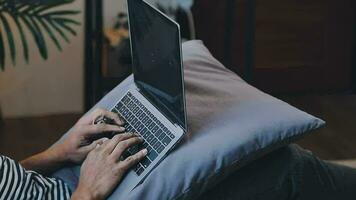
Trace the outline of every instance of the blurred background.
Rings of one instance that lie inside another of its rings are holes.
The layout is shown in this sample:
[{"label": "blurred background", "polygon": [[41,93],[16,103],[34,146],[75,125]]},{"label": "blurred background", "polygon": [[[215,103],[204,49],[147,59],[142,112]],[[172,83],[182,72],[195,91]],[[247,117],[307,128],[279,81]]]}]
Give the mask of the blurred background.
[{"label": "blurred background", "polygon": [[[352,0],[316,0],[312,1],[280,0],[224,0],[220,1],[204,0],[149,0],[152,4],[181,24],[183,40],[201,39],[216,58],[250,84],[326,121],[327,126],[297,142],[302,146],[311,150],[323,159],[356,159],[356,2]],[[128,76],[131,72],[131,60],[125,0],[80,0],[22,1],[0,0],[0,153],[19,160],[45,149],[65,133],[85,111],[95,104],[98,100]],[[33,18],[28,18],[29,11],[37,13]]]}]

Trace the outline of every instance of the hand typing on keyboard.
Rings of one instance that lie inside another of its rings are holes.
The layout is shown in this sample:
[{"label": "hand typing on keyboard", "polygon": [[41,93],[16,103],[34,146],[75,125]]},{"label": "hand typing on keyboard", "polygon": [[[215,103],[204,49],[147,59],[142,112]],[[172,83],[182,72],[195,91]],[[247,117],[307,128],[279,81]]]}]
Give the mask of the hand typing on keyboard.
[{"label": "hand typing on keyboard", "polygon": [[[125,132],[124,121],[115,113],[102,109],[97,109],[92,112],[82,117],[69,132],[68,137],[66,138],[60,143],[51,148],[51,151],[57,152],[61,155],[65,156],[64,160],[75,163],[81,163],[85,158],[90,151],[94,149],[97,144],[102,143],[103,139],[109,134],[116,133],[114,134]],[[98,119],[103,117],[111,120],[112,124],[102,123],[98,123]]]},{"label": "hand typing on keyboard", "polygon": [[93,112],[96,113],[92,119],[91,119],[93,124],[99,126],[105,126],[103,125],[110,126],[118,126],[123,129],[122,130],[121,132],[109,131],[105,132],[100,134],[94,135],[89,139],[92,141],[94,141],[102,138],[106,138],[110,139],[117,134],[122,133],[126,131],[125,127],[125,123],[123,119],[116,113],[108,111],[104,109],[98,109]]},{"label": "hand typing on keyboard", "polygon": [[89,153],[81,168],[81,173],[78,186],[72,197],[73,200],[82,199],[106,199],[125,175],[128,170],[146,156],[148,150],[144,149],[125,159],[120,159],[124,151],[131,146],[141,143],[143,140],[134,134],[123,134],[117,135],[110,140],[107,140],[100,145],[97,145],[95,149]]},{"label": "hand typing on keyboard", "polygon": [[134,167],[134,171],[135,171],[137,175],[141,175],[151,164],[171,141],[176,137],[171,133],[166,126],[155,117],[135,96],[128,92],[112,110],[112,112],[117,113],[126,121],[124,127],[127,132],[133,132],[139,134],[143,138],[143,142],[141,145],[137,145],[130,148],[123,154],[123,158],[133,155],[139,151],[143,148],[147,148],[148,152],[147,156]]}]

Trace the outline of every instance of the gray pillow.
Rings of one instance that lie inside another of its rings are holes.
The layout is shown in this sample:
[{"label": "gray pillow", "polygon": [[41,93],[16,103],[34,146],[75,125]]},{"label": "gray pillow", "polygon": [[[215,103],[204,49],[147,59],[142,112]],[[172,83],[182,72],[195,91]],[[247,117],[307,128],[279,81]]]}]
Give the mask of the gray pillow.
[{"label": "gray pillow", "polygon": [[[284,102],[264,93],[249,85],[235,74],[226,68],[213,57],[201,41],[190,41],[183,44],[183,53],[187,107],[189,131],[182,143],[159,164],[145,180],[142,184],[135,188],[125,199],[142,200],[147,199],[151,200],[166,199],[192,199],[211,187],[227,176],[241,167],[313,130],[323,125],[323,121],[293,107]],[[96,107],[110,108],[123,93],[122,92],[132,80],[131,76],[100,101]],[[70,173],[74,173],[79,177],[79,168],[72,168]],[[121,195],[114,192],[109,199],[118,199]]]}]

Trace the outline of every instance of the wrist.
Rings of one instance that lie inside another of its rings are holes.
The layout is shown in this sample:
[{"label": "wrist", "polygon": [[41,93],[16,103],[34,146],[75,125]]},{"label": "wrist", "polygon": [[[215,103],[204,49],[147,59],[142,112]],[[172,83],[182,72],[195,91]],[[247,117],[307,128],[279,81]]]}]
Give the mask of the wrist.
[{"label": "wrist", "polygon": [[100,200],[103,198],[100,198],[98,194],[97,196],[94,191],[89,188],[84,187],[79,185],[75,192],[74,192],[72,196],[72,200]]},{"label": "wrist", "polygon": [[53,159],[59,163],[64,163],[62,164],[68,163],[70,159],[69,158],[67,154],[61,146],[62,145],[57,145],[59,146],[55,146],[50,148],[46,151],[44,152],[46,153]]}]

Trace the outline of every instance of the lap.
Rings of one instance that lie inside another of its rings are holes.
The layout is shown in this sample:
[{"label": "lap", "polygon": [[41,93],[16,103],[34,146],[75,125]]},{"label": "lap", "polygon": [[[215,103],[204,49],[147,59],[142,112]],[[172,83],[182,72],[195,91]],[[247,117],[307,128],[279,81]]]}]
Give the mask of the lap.
[{"label": "lap", "polygon": [[220,200],[239,199],[243,200],[252,199],[262,199],[266,200],[271,199],[275,200],[298,199],[304,200],[311,199],[353,199],[356,195],[356,169],[346,167],[326,162],[319,159],[307,151],[302,149],[296,145],[290,145],[274,152],[262,158],[239,170],[209,191],[202,195],[199,199],[216,200]]}]

